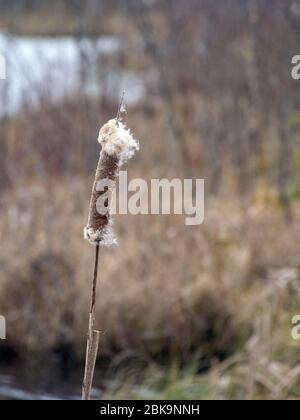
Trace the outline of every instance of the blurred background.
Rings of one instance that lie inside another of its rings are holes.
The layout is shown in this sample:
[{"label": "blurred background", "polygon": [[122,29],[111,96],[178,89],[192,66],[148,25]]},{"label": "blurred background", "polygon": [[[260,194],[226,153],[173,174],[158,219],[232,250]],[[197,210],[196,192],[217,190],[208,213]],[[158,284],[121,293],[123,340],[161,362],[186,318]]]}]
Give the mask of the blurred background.
[{"label": "blurred background", "polygon": [[99,149],[96,139],[101,125],[115,116],[122,91],[126,90],[127,123],[141,143],[141,151],[129,166],[129,178],[206,178],[206,218],[203,227],[186,227],[180,216],[119,216],[114,220],[120,246],[102,251],[100,285],[97,304],[97,327],[103,332],[93,394],[94,398],[167,399],[298,399],[300,395],[300,341],[291,339],[292,318],[300,313],[300,221],[300,83],[291,78],[292,57],[300,53],[300,2],[296,0],[60,0],[0,0],[0,54],[5,55],[7,79],[0,81],[0,236],[0,312],[7,320],[7,339],[0,342],[0,399],[80,398],[88,319],[88,310],[94,253],[93,249],[83,238],[82,231],[87,219],[89,200]]}]

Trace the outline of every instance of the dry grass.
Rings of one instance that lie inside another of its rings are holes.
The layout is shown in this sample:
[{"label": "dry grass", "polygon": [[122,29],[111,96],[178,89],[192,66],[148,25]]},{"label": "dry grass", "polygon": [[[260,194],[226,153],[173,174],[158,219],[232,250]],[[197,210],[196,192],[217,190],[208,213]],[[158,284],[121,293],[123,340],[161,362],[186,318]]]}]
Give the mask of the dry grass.
[{"label": "dry grass", "polygon": [[[267,188],[257,190],[257,197],[239,200],[232,195],[207,199],[205,224],[197,228],[187,228],[182,217],[124,216],[115,218],[115,229],[121,245],[103,253],[101,280],[96,323],[102,330],[101,354],[107,377],[107,392],[115,396],[136,397],[263,398],[294,397],[299,395],[298,354],[299,343],[291,340],[291,318],[300,312],[299,267],[300,224],[298,220],[299,206],[295,201],[295,222],[287,225],[274,194]],[[8,317],[8,342],[20,355],[51,352],[65,343],[82,363],[84,358],[90,280],[93,273],[85,270],[94,264],[89,244],[82,240],[82,229],[86,222],[91,178],[85,174],[97,161],[96,129],[93,133],[90,128],[106,120],[116,107],[90,107],[88,122],[82,116],[82,102],[65,104],[63,118],[58,107],[45,104],[39,114],[25,114],[21,120],[8,122],[4,138],[11,146],[6,148],[7,174],[14,174],[13,162],[18,161],[19,179],[12,177],[7,189],[1,193],[0,235],[5,243],[0,254],[0,312]],[[167,142],[150,141],[154,132],[167,139],[164,119],[156,113],[143,117],[143,110],[128,113],[136,117],[129,123],[142,141],[141,152],[130,168],[129,177],[178,177]],[[124,370],[124,364],[134,366]]]},{"label": "dry grass", "polygon": [[[279,210],[259,205],[243,206],[237,201],[208,201],[207,219],[204,226],[190,230],[185,227],[182,219],[175,217],[119,217],[116,222],[121,246],[103,254],[101,293],[98,298],[98,320],[103,329],[102,356],[113,361],[138,360],[144,365],[155,361],[162,365],[174,359],[189,366],[194,359],[197,372],[210,368],[206,375],[191,377],[181,372],[176,387],[191,387],[190,381],[208,384],[214,379],[218,395],[244,398],[262,396],[273,397],[299,395],[298,344],[291,339],[291,317],[300,312],[299,279],[299,259],[300,223],[287,226]],[[86,312],[89,296],[89,281],[92,273],[86,273],[86,267],[92,267],[92,257],[89,245],[82,240],[82,227],[86,219],[87,179],[77,179],[28,185],[24,188],[18,188],[3,196],[2,209],[6,209],[0,223],[1,236],[6,241],[1,253],[0,292],[0,307],[8,322],[8,342],[22,353],[25,349],[29,352],[51,351],[61,343],[69,342],[78,356],[83,360],[85,347]],[[153,389],[166,391],[159,380]],[[134,392],[134,387],[117,392]],[[133,374],[133,384],[138,379]]]},{"label": "dry grass", "polygon": [[[300,170],[299,158],[297,101],[294,86],[284,80],[290,74],[281,70],[280,59],[287,43],[269,42],[270,26],[282,27],[291,50],[299,43],[291,40],[293,30],[278,21],[281,13],[267,13],[264,25],[258,25],[253,44],[253,56],[263,57],[265,66],[257,65],[257,82],[265,88],[257,98],[256,86],[243,70],[238,77],[231,69],[247,69],[252,74],[247,36],[252,39],[253,34],[244,18],[248,13],[237,14],[204,6],[194,20],[192,13],[174,37],[171,8],[166,9],[167,16],[153,16],[154,28],[159,28],[146,52],[141,37],[150,35],[142,20],[141,33],[122,11],[87,17],[88,35],[115,34],[128,40],[126,51],[104,66],[104,72],[130,70],[152,75],[146,84],[147,92],[145,102],[130,110],[128,123],[142,143],[141,152],[130,169],[130,176],[147,179],[185,176],[206,177],[209,191],[218,194],[218,198],[207,197],[205,225],[197,228],[186,228],[182,217],[116,217],[115,224],[120,246],[103,253],[100,291],[97,303],[97,326],[102,327],[101,357],[106,396],[123,398],[276,399],[300,398],[299,343],[291,338],[291,318],[300,312],[299,282],[300,278],[300,241],[299,202],[294,201],[294,222],[288,225],[281,211],[278,198],[270,188],[278,187],[276,179],[286,184],[288,197],[294,183],[297,196]],[[22,357],[48,359],[48,354],[62,346],[83,364],[84,358],[93,257],[89,244],[83,241],[82,229],[86,222],[91,170],[97,164],[98,147],[95,141],[99,124],[115,114],[116,105],[102,97],[90,99],[81,91],[57,104],[52,98],[51,89],[46,82],[41,91],[37,86],[38,110],[30,109],[26,103],[18,116],[0,118],[0,234],[2,239],[0,258],[0,313],[7,317],[8,345]],[[36,9],[33,13],[3,13],[0,17],[0,28],[24,35],[70,35],[79,30],[77,17],[57,5],[51,12]],[[289,122],[291,150],[285,150],[280,132]],[[282,98],[287,97],[288,120],[280,121]],[[209,48],[199,54],[199,38],[203,35]],[[214,29],[214,16],[220,22],[218,34]],[[272,79],[264,77],[269,68],[274,74]],[[273,89],[274,81],[284,89]],[[261,121],[259,109],[266,111]],[[0,363],[5,359],[0,347]]]}]

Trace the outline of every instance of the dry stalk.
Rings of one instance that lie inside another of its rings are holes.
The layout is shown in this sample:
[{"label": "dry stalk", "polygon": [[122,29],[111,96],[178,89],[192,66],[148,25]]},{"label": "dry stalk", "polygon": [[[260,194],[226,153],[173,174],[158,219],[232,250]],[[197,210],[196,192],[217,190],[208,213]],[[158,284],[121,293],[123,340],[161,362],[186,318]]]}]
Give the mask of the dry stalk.
[{"label": "dry stalk", "polygon": [[99,256],[100,246],[99,243],[96,247],[96,253],[93,282],[92,285],[91,304],[89,318],[89,324],[87,344],[86,359],[85,370],[82,393],[82,400],[89,400],[90,398],[91,391],[94,373],[100,338],[100,332],[94,329],[95,321],[95,305],[96,301],[97,281],[98,276]]},{"label": "dry stalk", "polygon": [[123,94],[116,119],[110,121],[100,129],[99,142],[102,146],[94,183],[90,205],[88,223],[84,231],[85,237],[90,243],[96,246],[96,253],[91,296],[91,304],[90,308],[85,371],[82,389],[82,400],[90,400],[94,373],[100,338],[100,332],[95,329],[95,309],[99,261],[100,245],[110,245],[113,241],[113,236],[111,230],[111,220],[110,207],[108,202],[107,211],[103,214],[98,212],[97,203],[99,199],[104,192],[97,188],[98,183],[105,179],[115,182],[118,175],[119,169],[126,161],[132,157],[138,148],[138,143],[132,138],[131,134],[120,120],[123,104],[124,94]]}]

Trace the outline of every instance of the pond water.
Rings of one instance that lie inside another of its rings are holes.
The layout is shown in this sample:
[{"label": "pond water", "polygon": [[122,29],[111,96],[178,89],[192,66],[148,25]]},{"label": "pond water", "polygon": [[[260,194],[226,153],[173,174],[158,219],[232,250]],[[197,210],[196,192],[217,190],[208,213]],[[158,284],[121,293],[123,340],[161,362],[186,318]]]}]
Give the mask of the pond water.
[{"label": "pond water", "polygon": [[[81,400],[81,385],[83,373],[82,369],[77,368],[63,374],[59,367],[52,364],[50,367],[46,365],[35,365],[34,368],[30,362],[26,365],[17,365],[5,367],[1,366],[0,371],[0,400]],[[101,399],[102,394],[97,385],[97,378],[102,378],[102,373],[95,371],[95,380],[96,386],[93,388],[91,398],[97,400]]]},{"label": "pond water", "polygon": [[0,54],[5,57],[6,65],[6,80],[0,80],[0,114],[13,113],[18,111],[24,103],[29,104],[38,104],[41,97],[49,97],[55,100],[61,99],[65,96],[75,95],[79,92],[89,95],[104,95],[109,98],[118,100],[122,91],[126,90],[126,103],[137,103],[145,94],[143,79],[131,71],[121,71],[117,64],[117,60],[112,60],[126,45],[119,39],[115,37],[103,37],[96,39],[78,39],[70,37],[55,37],[51,38],[43,37],[21,37],[0,33]]}]

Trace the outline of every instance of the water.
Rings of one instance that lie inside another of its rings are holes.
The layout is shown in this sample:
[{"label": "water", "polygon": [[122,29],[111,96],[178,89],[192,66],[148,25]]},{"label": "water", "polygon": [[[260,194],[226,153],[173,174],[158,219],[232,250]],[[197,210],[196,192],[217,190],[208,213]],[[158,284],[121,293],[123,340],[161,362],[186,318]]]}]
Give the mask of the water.
[{"label": "water", "polygon": [[126,90],[126,103],[138,103],[145,94],[143,79],[132,71],[121,71],[116,65],[109,62],[108,57],[116,56],[125,46],[120,39],[113,37],[103,37],[94,40],[88,39],[77,40],[71,37],[21,37],[0,33],[0,54],[5,56],[6,64],[6,80],[0,80],[0,113],[16,113],[24,104],[39,105],[41,98],[47,97],[57,101],[67,96],[76,96],[80,92],[89,95],[102,95],[118,101],[122,90]]},{"label": "water", "polygon": [[[0,400],[81,400],[81,385],[83,373],[81,369],[75,368],[70,372],[63,374],[58,365],[51,364],[51,366],[43,365],[37,365],[33,366],[30,362],[26,365],[15,365],[7,367],[0,366]],[[96,385],[92,391],[91,398],[97,400],[101,399],[102,394]],[[95,371],[95,381],[103,375]]]}]

